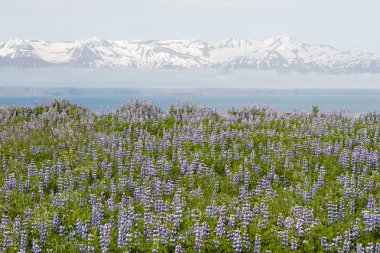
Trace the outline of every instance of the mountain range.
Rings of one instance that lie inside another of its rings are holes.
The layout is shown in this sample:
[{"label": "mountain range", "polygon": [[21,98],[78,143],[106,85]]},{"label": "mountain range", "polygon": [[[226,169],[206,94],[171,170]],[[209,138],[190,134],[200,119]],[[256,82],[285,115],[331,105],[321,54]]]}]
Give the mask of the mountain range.
[{"label": "mountain range", "polygon": [[278,36],[278,37],[262,40],[253,40],[242,38],[232,38],[211,43],[198,40],[137,40],[113,41],[94,38],[78,41],[53,42],[42,40],[35,40],[13,39],[0,44],[0,67],[32,68],[53,67],[98,68],[111,69],[123,69],[130,68],[156,70],[154,69],[185,69],[204,68],[243,69],[273,70],[284,72],[292,71],[301,72],[314,72],[332,74],[359,73],[380,73],[380,55],[372,53],[352,51],[340,51],[331,46],[323,45],[310,45],[290,37]]}]

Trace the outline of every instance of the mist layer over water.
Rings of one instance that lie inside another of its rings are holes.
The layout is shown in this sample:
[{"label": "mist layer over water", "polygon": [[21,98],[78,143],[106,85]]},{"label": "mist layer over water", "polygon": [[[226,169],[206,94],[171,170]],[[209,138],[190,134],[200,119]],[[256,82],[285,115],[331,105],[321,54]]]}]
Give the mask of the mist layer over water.
[{"label": "mist layer over water", "polygon": [[333,111],[345,109],[355,113],[380,111],[380,74],[327,75],[314,73],[309,74],[293,73],[280,73],[273,71],[207,69],[189,70],[157,70],[153,71],[133,70],[113,70],[91,69],[56,68],[32,69],[24,70],[9,68],[0,68],[0,105],[16,104],[25,105],[33,105],[46,102],[53,98],[68,99],[75,103],[81,104],[98,112],[104,110],[110,111],[133,99],[148,100],[164,109],[181,100],[190,100],[200,106],[205,105],[225,112],[232,107],[239,108],[255,105],[266,105],[278,108],[281,111],[290,111],[295,109],[310,111],[312,105],[318,105],[322,111]]},{"label": "mist layer over water", "polygon": [[280,73],[273,71],[262,71],[241,69],[237,70],[209,69],[185,70],[155,70],[151,71],[137,70],[113,70],[91,69],[59,68],[53,68],[32,69],[24,70],[9,68],[0,68],[0,87],[74,87],[79,88],[88,87],[151,88],[256,88],[269,89],[273,88],[330,89],[345,89],[349,88],[364,89],[376,89],[380,88],[380,74],[331,75],[312,73],[305,74],[289,72],[290,73]]}]

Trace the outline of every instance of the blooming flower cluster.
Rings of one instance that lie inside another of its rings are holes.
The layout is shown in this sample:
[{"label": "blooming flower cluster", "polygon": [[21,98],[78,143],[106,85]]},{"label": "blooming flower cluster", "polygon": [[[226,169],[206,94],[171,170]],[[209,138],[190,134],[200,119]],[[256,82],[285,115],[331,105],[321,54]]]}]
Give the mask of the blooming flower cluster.
[{"label": "blooming flower cluster", "polygon": [[222,113],[210,108],[199,108],[189,102],[181,102],[166,111],[147,102],[135,101],[120,107],[116,112],[93,113],[88,109],[68,102],[55,100],[46,104],[29,107],[12,106],[0,108],[0,252],[257,252],[380,252],[380,232],[379,175],[380,147],[379,142],[380,114],[370,113],[354,116],[346,112],[316,113],[299,112],[281,113],[272,108],[256,106]]}]

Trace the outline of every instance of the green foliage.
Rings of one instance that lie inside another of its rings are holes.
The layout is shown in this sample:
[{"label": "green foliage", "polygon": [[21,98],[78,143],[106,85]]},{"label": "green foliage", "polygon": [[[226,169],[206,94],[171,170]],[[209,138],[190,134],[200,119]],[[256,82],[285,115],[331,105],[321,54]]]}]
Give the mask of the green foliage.
[{"label": "green foliage", "polygon": [[312,107],[312,113],[314,117],[318,116],[319,110],[318,106],[314,105]]},{"label": "green foliage", "polygon": [[[79,252],[79,245],[93,246],[99,253],[101,249],[100,229],[90,225],[88,234],[94,236],[93,240],[76,235],[70,238],[70,233],[74,233],[77,219],[90,221],[93,216],[92,200],[102,203],[104,213],[101,224],[113,223],[109,252],[173,252],[177,243],[187,252],[195,252],[194,224],[206,222],[210,227],[209,239],[204,238],[203,252],[217,252],[215,241],[219,241],[218,252],[235,252],[231,240],[218,238],[214,233],[220,213],[210,218],[205,211],[211,206],[224,207],[228,215],[225,222],[227,232],[237,231],[248,236],[251,247],[242,251],[253,252],[256,235],[260,235],[262,251],[283,252],[323,252],[320,239],[325,236],[329,242],[358,226],[359,236],[352,239],[354,244],[376,242],[380,236],[379,230],[367,231],[363,219],[363,211],[367,210],[368,199],[371,195],[379,203],[380,177],[377,166],[371,159],[379,154],[378,115],[368,114],[357,118],[339,113],[320,114],[317,106],[312,106],[312,117],[307,113],[279,113],[268,108],[255,107],[243,110],[232,109],[224,115],[207,108],[198,108],[188,101],[171,107],[167,113],[147,103],[137,102],[119,108],[117,112],[97,114],[67,101],[54,101],[49,104],[32,107],[13,107],[0,109],[0,188],[0,218],[7,217],[13,225],[17,217],[21,218],[28,237],[27,248],[30,253],[33,240],[37,240],[43,251],[64,252]],[[122,249],[117,246],[119,213],[132,206],[137,217],[131,233],[134,240]],[[167,228],[173,233],[171,242],[163,242],[161,236],[149,241],[144,233],[146,228],[155,229],[157,225]],[[181,195],[183,213],[179,231],[174,231],[172,219],[175,213],[173,203],[177,190]],[[7,252],[19,252],[20,237],[9,224],[2,224],[2,229],[12,235],[13,245],[7,248]],[[328,219],[328,203],[339,205],[343,203],[342,217],[332,222]],[[299,244],[296,251],[282,244],[279,232],[285,232]],[[303,232],[298,231],[295,224],[288,228],[278,222],[280,215],[302,223]],[[58,214],[66,230],[63,236],[52,226],[54,213]],[[242,211],[245,204],[254,215],[248,225],[242,226]],[[48,239],[45,245],[40,242],[38,227],[43,223],[47,224]],[[158,201],[169,204],[169,209],[163,215],[154,209]],[[155,220],[148,227],[143,220],[147,206]],[[231,227],[227,225],[233,215],[238,215],[237,224]],[[9,187],[10,174],[16,177],[16,187]],[[108,207],[110,198],[116,203],[113,211]],[[35,164],[35,174],[29,175],[28,169]],[[348,167],[341,161],[347,151]],[[5,237],[3,232],[0,236],[0,242],[4,245]],[[341,243],[331,251],[336,251],[343,247]],[[170,165],[171,169],[165,172],[165,165]],[[173,185],[173,189],[168,191],[169,183]],[[306,215],[301,217],[295,210]],[[31,211],[30,218],[25,214]]]}]

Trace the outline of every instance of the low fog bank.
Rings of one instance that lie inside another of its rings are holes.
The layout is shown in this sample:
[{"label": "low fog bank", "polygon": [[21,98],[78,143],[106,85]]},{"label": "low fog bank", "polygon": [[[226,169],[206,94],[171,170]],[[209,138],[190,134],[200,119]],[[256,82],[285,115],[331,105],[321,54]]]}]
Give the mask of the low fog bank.
[{"label": "low fog bank", "polygon": [[37,87],[46,88],[70,87],[81,88],[144,88],[149,89],[153,88],[160,89],[213,89],[217,88],[274,89],[380,89],[380,74],[362,74],[340,75],[331,75],[312,73],[305,74],[297,73],[285,73],[283,74],[272,71],[244,70],[245,69],[227,71],[216,69],[176,70],[155,70],[151,71],[139,70],[112,70],[90,69],[54,68],[30,69],[26,70],[7,68],[0,68],[0,87],[20,87],[33,88]]},{"label": "low fog bank", "polygon": [[117,96],[122,97],[128,97],[132,96],[137,97],[150,97],[161,96],[174,97],[172,96],[185,97],[187,96],[192,97],[200,96],[209,97],[223,97],[227,96],[232,97],[240,97],[275,96],[347,96],[380,96],[380,89],[273,89],[251,88],[127,88],[129,87],[123,88],[112,87],[108,88],[100,87],[45,87],[0,87],[0,97],[55,97],[59,98],[86,97],[113,97]]}]

